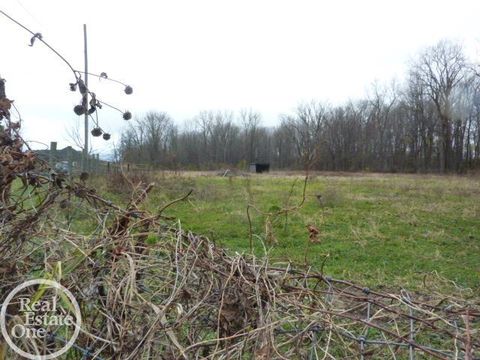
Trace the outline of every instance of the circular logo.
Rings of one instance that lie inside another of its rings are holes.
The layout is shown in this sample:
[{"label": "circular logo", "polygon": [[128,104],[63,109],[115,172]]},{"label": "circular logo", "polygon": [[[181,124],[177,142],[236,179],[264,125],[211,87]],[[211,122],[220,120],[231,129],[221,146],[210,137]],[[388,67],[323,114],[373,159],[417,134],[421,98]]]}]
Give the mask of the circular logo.
[{"label": "circular logo", "polygon": [[[25,358],[35,360],[45,360],[54,359],[65,353],[72,347],[78,336],[81,328],[81,315],[79,306],[73,294],[63,286],[55,281],[44,279],[34,279],[23,283],[14,288],[3,302],[0,313],[0,322],[1,332],[5,340],[14,351]],[[6,313],[9,307],[15,308],[16,316]],[[58,338],[64,345],[61,349],[57,348]]]}]

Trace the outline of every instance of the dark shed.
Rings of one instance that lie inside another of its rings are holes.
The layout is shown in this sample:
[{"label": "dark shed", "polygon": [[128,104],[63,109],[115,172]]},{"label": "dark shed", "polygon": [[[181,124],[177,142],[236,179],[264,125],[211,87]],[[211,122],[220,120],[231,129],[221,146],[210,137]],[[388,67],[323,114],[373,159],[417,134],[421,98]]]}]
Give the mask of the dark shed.
[{"label": "dark shed", "polygon": [[249,168],[250,172],[261,173],[265,172],[269,172],[270,164],[268,163],[251,163]]}]

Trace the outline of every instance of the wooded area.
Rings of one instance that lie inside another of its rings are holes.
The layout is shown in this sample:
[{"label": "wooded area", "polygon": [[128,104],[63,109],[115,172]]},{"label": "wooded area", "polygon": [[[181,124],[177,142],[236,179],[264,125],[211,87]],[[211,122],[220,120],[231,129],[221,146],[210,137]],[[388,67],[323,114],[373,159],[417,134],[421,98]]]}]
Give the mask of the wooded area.
[{"label": "wooded area", "polygon": [[341,106],[332,106],[315,101],[300,104],[294,113],[281,116],[279,125],[275,127],[264,127],[261,122],[261,114],[252,110],[243,110],[238,113],[226,111],[206,111],[199,113],[187,127],[180,129],[167,113],[150,113],[143,117],[135,120],[128,130],[123,133],[117,155],[118,160],[152,165],[159,168],[209,169],[224,165],[243,167],[248,163],[257,161],[270,163],[274,169],[297,169],[307,167],[317,170],[402,172],[463,172],[480,166],[480,77],[477,71],[477,66],[468,60],[461,45],[447,41],[442,41],[420,53],[410,65],[407,77],[401,85],[393,83],[387,86],[375,84],[365,99],[349,102]]}]

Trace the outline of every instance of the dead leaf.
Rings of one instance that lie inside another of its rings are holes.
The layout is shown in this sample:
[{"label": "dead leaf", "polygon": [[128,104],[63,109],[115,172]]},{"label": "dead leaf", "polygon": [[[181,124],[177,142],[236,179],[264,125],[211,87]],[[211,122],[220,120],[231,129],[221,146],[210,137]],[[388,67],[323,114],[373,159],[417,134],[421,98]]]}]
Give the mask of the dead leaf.
[{"label": "dead leaf", "polygon": [[316,227],[313,225],[308,225],[307,227],[309,234],[309,241],[312,243],[320,243],[321,241],[319,237],[320,233],[320,230]]}]

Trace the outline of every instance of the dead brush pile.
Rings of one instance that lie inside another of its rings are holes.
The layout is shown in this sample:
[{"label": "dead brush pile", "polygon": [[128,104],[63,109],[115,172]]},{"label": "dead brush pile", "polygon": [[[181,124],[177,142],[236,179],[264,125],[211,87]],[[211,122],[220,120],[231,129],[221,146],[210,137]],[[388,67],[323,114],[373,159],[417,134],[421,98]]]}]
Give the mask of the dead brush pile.
[{"label": "dead brush pile", "polygon": [[[153,184],[137,187],[128,205],[122,208],[104,199],[92,189],[52,172],[28,150],[18,134],[19,124],[10,121],[8,105],[1,110],[3,129],[0,133],[0,302],[14,286],[29,279],[40,277],[54,278],[74,294],[82,311],[82,327],[80,335],[68,355],[69,359],[309,359],[407,358],[472,359],[480,357],[480,307],[478,295],[459,287],[447,295],[436,292],[434,286],[427,295],[410,294],[403,290],[396,292],[378,292],[344,281],[332,279],[319,273],[272,266],[267,259],[228,254],[204,237],[184,231],[163,214],[169,203],[152,215],[141,208]],[[74,208],[96,226],[87,234],[77,231],[64,213]],[[16,359],[16,354],[3,345],[3,358]]]},{"label": "dead brush pile", "polygon": [[133,171],[128,173],[120,172],[115,172],[108,175],[108,180],[106,183],[106,190],[110,192],[119,194],[125,196],[131,196],[132,192],[136,186],[143,186],[147,185],[153,181],[153,180],[149,173],[140,171]]}]

